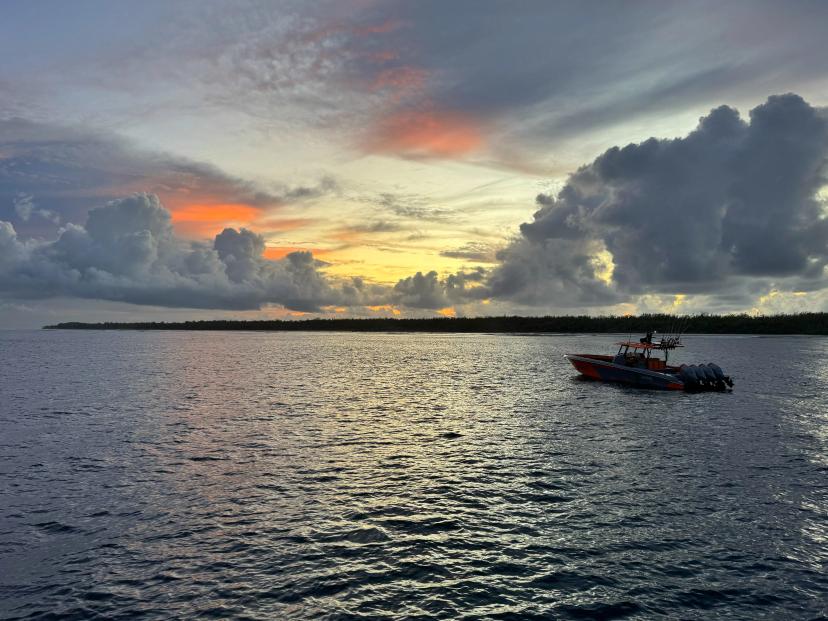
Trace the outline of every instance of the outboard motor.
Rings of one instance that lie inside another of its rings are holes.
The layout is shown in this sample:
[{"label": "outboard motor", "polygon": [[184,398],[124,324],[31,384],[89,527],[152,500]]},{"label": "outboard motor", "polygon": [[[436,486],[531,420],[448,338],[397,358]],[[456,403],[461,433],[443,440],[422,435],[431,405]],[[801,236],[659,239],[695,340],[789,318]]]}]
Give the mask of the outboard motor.
[{"label": "outboard motor", "polygon": [[734,384],[731,378],[723,373],[722,369],[717,365],[713,363],[708,363],[708,367],[712,369],[716,376],[717,380],[717,388],[724,391],[726,386],[732,388]]},{"label": "outboard motor", "polygon": [[713,374],[715,378],[715,386],[716,390],[723,391],[726,389],[725,377],[721,368],[717,365],[711,362],[709,362],[706,366]]},{"label": "outboard motor", "polygon": [[685,390],[694,390],[698,389],[698,378],[693,367],[683,364],[680,367],[679,376],[685,384]]},{"label": "outboard motor", "polygon": [[697,368],[704,376],[707,383],[708,387],[714,388],[716,383],[716,378],[715,374],[712,369],[705,365],[699,365]]},{"label": "outboard motor", "polygon": [[724,375],[722,369],[717,365],[715,363],[709,362],[707,365],[708,368],[712,370],[717,380],[724,381]]},{"label": "outboard motor", "polygon": [[734,386],[731,378],[725,375],[720,367],[712,363],[696,365],[697,364],[687,365],[684,364],[679,367],[678,377],[684,382],[686,391],[724,391],[729,387]]},{"label": "outboard motor", "polygon": [[704,390],[707,386],[707,380],[704,372],[701,367],[695,364],[691,364],[690,368],[694,375],[698,384],[698,389]]},{"label": "outboard motor", "polygon": [[702,387],[706,390],[712,390],[711,380],[711,376],[713,378],[712,371],[708,377],[706,366],[700,364],[696,366],[696,371],[701,380]]}]

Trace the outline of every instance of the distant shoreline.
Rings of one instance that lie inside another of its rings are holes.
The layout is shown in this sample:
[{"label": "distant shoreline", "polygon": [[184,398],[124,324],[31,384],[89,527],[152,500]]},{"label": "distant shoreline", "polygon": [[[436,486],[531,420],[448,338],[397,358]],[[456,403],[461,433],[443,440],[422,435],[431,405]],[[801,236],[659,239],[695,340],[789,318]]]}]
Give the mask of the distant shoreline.
[{"label": "distant shoreline", "polygon": [[714,315],[676,316],[660,314],[633,316],[608,316],[604,317],[572,316],[525,317],[515,316],[460,318],[418,318],[407,319],[385,318],[281,320],[218,320],[171,322],[113,322],[95,323],[69,322],[46,326],[42,329],[85,330],[177,330],[200,331],[309,331],[484,333],[643,333],[652,330],[663,333],[682,329],[687,333],[706,334],[809,335],[828,335],[828,313],[803,313],[799,314],[761,316],[739,315]]}]

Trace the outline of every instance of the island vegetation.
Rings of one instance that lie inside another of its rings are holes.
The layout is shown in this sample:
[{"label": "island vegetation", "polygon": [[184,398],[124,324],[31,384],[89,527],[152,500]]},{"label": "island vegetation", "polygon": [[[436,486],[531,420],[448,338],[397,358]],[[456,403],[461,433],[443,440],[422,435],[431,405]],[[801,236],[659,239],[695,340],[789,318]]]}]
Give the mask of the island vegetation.
[{"label": "island vegetation", "polygon": [[211,320],[176,322],[114,322],[94,323],[68,322],[43,327],[47,329],[106,330],[269,331],[338,331],[361,332],[434,332],[457,333],[625,333],[638,334],[653,330],[662,333],[681,331],[689,333],[718,334],[783,334],[828,335],[828,313],[798,313],[800,314],[755,315],[742,314],[677,316],[665,314],[644,314],[636,316],[554,316],[532,317],[513,316],[437,318],[319,318],[300,320]]}]

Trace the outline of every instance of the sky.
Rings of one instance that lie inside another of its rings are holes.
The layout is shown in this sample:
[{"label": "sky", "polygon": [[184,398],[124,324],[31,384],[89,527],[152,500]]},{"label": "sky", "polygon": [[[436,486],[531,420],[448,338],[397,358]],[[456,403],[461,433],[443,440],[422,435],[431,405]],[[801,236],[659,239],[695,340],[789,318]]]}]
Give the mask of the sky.
[{"label": "sky", "polygon": [[336,0],[331,2],[219,1],[9,1],[0,4],[0,327],[13,328],[76,320],[103,321],[244,318],[370,317],[734,312],[765,313],[828,310],[828,37],[828,4],[821,2],[557,2]]}]

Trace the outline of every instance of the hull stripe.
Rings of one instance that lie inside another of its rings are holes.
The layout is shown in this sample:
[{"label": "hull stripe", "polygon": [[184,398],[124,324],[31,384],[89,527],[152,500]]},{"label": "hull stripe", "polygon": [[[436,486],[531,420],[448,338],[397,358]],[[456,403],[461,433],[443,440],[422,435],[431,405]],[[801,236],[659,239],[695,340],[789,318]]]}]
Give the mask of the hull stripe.
[{"label": "hull stripe", "polygon": [[673,375],[649,370],[627,367],[603,360],[575,355],[566,355],[566,357],[580,373],[586,376],[596,379],[613,382],[621,382],[640,386],[672,390],[684,390],[683,382]]}]

